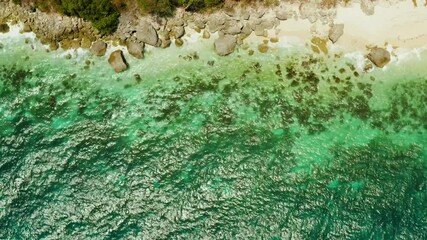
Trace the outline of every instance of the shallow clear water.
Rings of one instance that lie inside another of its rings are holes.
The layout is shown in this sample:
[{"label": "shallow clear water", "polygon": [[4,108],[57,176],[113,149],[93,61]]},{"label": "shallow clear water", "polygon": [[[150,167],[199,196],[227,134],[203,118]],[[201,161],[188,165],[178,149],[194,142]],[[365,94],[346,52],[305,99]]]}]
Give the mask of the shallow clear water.
[{"label": "shallow clear water", "polygon": [[140,62],[129,58],[131,68],[123,74],[114,74],[103,58],[97,58],[81,53],[77,58],[66,60],[63,53],[46,53],[39,45],[23,44],[23,38],[9,42],[4,37],[0,55],[0,239],[119,239],[367,239],[427,239],[427,101],[426,54],[369,74],[355,69],[353,60],[340,56],[324,58],[297,48],[276,49],[273,54],[248,56],[244,51],[225,58],[216,57],[210,48],[203,51],[187,48],[155,51]]}]

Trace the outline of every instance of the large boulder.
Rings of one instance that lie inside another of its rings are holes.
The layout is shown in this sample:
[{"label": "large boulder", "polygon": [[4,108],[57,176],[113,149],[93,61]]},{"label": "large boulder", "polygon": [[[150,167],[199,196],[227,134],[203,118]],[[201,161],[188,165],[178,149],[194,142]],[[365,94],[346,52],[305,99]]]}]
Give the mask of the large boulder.
[{"label": "large boulder", "polygon": [[231,35],[224,35],[215,40],[214,45],[216,53],[221,56],[225,56],[231,54],[234,50],[237,43],[236,37]]},{"label": "large boulder", "polygon": [[344,24],[334,24],[331,28],[329,32],[329,38],[333,43],[337,42],[339,38],[343,35],[344,31],[343,32],[344,26]]},{"label": "large boulder", "polygon": [[100,40],[96,40],[92,45],[90,50],[94,55],[99,56],[104,56],[106,52],[107,46],[108,45],[104,42]]},{"label": "large boulder", "polygon": [[112,52],[108,60],[109,63],[117,74],[118,73],[125,71],[127,68],[127,64],[125,59],[121,50],[117,50],[113,52]]},{"label": "large boulder", "polygon": [[154,46],[156,46],[158,42],[158,36],[157,32],[150,22],[143,21],[139,27],[139,28],[136,29],[135,37],[139,40],[147,44]]},{"label": "large boulder", "polygon": [[135,58],[142,59],[144,56],[143,52],[144,50],[144,43],[128,42],[127,43],[127,49],[130,55],[134,56]]},{"label": "large boulder", "polygon": [[368,59],[378,67],[382,68],[383,67],[388,63],[390,62],[390,54],[386,49],[377,47],[373,47],[370,52],[367,56]]},{"label": "large boulder", "polygon": [[10,28],[8,24],[4,23],[0,23],[0,33],[5,33],[9,32]]}]

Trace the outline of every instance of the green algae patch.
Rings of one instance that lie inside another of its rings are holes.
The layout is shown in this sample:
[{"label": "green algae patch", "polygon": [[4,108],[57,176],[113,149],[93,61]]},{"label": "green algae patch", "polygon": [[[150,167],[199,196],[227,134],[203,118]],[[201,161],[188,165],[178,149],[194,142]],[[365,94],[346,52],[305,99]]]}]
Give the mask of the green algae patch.
[{"label": "green algae patch", "polygon": [[[95,63],[89,70],[80,71],[81,65],[34,50],[31,60],[23,61],[20,56],[30,51],[16,47],[13,51],[1,52],[0,66],[0,209],[0,239],[36,238],[172,238],[195,239],[201,238],[330,239],[400,238],[407,239],[422,239],[427,231],[426,156],[425,94],[427,86],[423,67],[415,68],[413,63],[371,73],[358,72],[353,61],[340,57],[323,57],[302,51],[282,51],[272,58],[275,53],[219,58],[207,51],[200,51],[182,46],[176,56],[160,51],[146,57],[151,59],[118,76],[98,58],[76,56]],[[143,80],[136,84],[136,73]]]}]

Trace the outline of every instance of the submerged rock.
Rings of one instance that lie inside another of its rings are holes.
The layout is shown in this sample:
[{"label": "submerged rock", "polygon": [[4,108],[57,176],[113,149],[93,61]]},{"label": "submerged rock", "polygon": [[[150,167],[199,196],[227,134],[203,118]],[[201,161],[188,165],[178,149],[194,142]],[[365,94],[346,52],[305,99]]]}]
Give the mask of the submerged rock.
[{"label": "submerged rock", "polygon": [[10,28],[8,24],[4,23],[0,24],[0,33],[6,33],[10,31]]},{"label": "submerged rock", "polygon": [[210,38],[210,34],[209,31],[205,30],[204,29],[202,37],[205,39],[209,39]]},{"label": "submerged rock", "polygon": [[383,67],[388,63],[390,62],[390,54],[386,49],[377,47],[373,47],[370,52],[367,56],[368,59],[378,67],[382,68]]},{"label": "submerged rock", "polygon": [[134,56],[135,58],[142,59],[144,56],[143,52],[144,50],[144,43],[128,42],[127,45],[127,49],[130,55]]},{"label": "submerged rock", "polygon": [[236,37],[231,35],[224,35],[215,40],[214,45],[216,53],[221,56],[225,56],[231,54],[234,50],[237,43]]},{"label": "submerged rock", "polygon": [[180,38],[175,40],[175,44],[177,47],[181,47],[184,43],[184,41]]},{"label": "submerged rock", "polygon": [[90,49],[93,54],[97,56],[104,56],[106,52],[107,46],[108,45],[104,42],[100,40],[98,40],[92,44],[91,49]]},{"label": "submerged rock", "polygon": [[258,46],[258,50],[262,53],[266,53],[268,51],[269,47],[267,44],[261,44]]},{"label": "submerged rock", "polygon": [[329,32],[329,38],[333,43],[337,42],[339,38],[343,35],[344,24],[334,24],[331,28]]},{"label": "submerged rock", "polygon": [[1,42],[0,45],[0,49],[4,48],[4,46]]},{"label": "submerged rock", "polygon": [[108,60],[109,63],[117,74],[118,73],[125,71],[127,68],[127,64],[125,59],[121,50],[117,50],[113,52],[112,52]]}]

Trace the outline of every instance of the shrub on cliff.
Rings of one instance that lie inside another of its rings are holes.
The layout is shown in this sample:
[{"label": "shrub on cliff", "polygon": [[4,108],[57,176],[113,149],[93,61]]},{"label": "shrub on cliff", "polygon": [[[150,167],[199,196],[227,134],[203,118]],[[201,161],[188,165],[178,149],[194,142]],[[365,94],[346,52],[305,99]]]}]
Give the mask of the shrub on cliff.
[{"label": "shrub on cliff", "polygon": [[168,16],[172,15],[175,8],[175,4],[170,0],[138,0],[138,2],[143,11],[148,13],[155,14],[162,16]]},{"label": "shrub on cliff", "polygon": [[138,2],[144,12],[146,12],[163,16],[168,16],[172,15],[176,7],[183,7],[187,10],[191,11],[195,11],[207,8],[216,6],[224,2],[224,0],[138,0]]},{"label": "shrub on cliff", "polygon": [[99,30],[102,34],[108,34],[114,32],[117,28],[119,20],[120,13],[115,9],[110,0],[56,0],[57,3],[60,9],[64,14],[73,16],[77,16],[89,21],[92,22],[93,26]]}]

